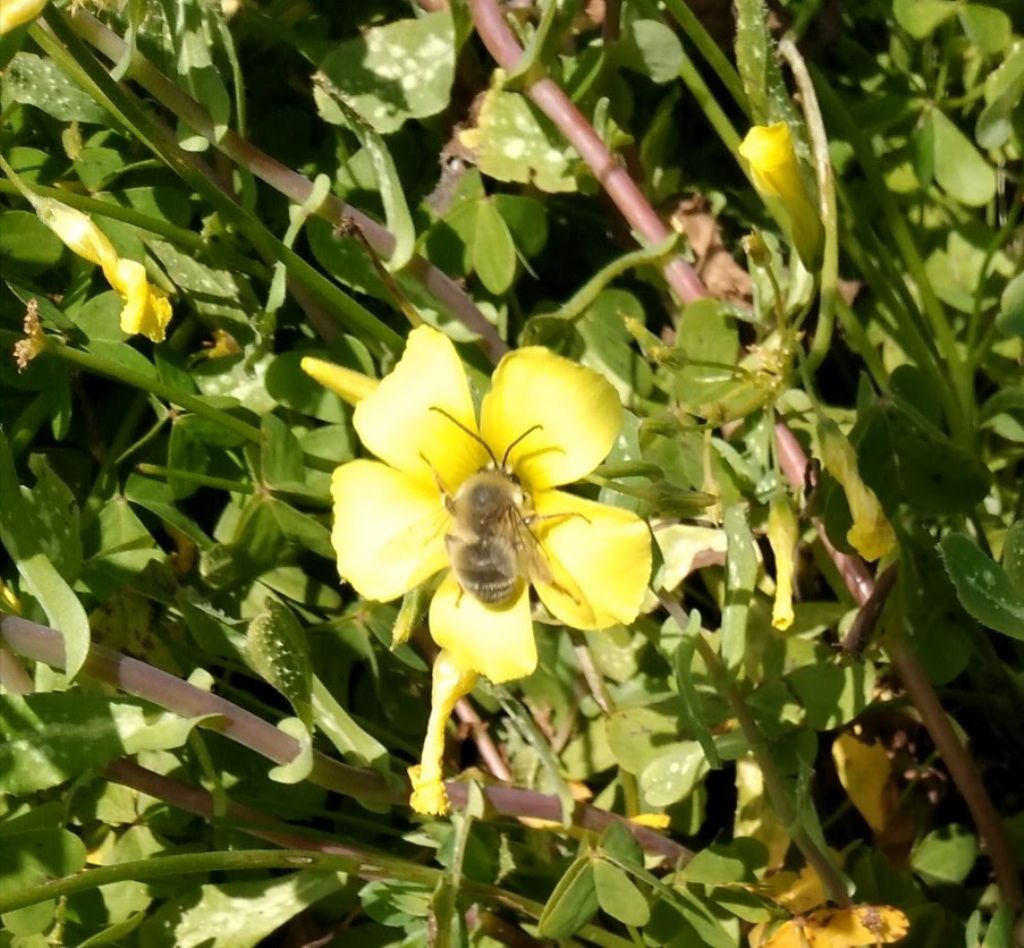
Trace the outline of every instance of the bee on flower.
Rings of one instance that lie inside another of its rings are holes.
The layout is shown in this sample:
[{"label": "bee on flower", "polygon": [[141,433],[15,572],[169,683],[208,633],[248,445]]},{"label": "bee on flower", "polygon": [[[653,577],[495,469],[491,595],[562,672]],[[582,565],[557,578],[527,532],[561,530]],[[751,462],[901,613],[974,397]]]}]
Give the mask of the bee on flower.
[{"label": "bee on flower", "polygon": [[441,578],[429,608],[429,632],[442,651],[434,664],[431,715],[420,765],[410,769],[413,808],[425,813],[447,812],[441,766],[445,723],[457,700],[471,690],[479,674],[499,683],[530,675],[537,666],[530,589],[555,619],[575,629],[592,630],[633,621],[639,612],[651,571],[650,533],[637,515],[560,490],[587,475],[607,456],[622,425],[622,409],[614,388],[596,372],[535,346],[506,354],[496,369],[477,416],[465,371],[450,339],[426,325],[413,330],[399,364],[378,386],[353,385],[351,373],[308,359],[303,367],[322,383],[357,402],[352,421],[363,444],[378,460],[356,460],[340,466],[333,475],[334,526],[332,535],[340,575],[368,600],[394,600],[440,573]]}]

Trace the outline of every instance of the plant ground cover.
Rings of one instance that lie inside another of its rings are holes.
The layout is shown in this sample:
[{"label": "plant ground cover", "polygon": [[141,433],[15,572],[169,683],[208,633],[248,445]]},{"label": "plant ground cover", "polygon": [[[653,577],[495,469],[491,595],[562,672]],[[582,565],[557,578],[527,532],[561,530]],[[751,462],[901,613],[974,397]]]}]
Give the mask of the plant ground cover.
[{"label": "plant ground cover", "polygon": [[596,945],[613,946],[1008,946],[1020,942],[1024,851],[1024,243],[1020,181],[1024,117],[1024,13],[1010,0],[697,4],[682,0],[357,2],[68,4],[5,0],[0,18],[0,731],[0,946]]}]

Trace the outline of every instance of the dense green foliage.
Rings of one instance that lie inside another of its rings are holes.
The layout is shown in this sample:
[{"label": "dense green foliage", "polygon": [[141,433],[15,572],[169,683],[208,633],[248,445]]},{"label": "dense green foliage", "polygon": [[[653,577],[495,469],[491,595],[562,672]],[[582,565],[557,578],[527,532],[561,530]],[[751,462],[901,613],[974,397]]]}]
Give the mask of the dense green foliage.
[{"label": "dense green foliage", "polygon": [[[518,945],[555,937],[602,945],[741,946],[802,915],[822,945],[851,946],[815,910],[829,901],[910,923],[904,945],[1010,946],[1024,850],[1024,245],[1020,183],[1024,122],[1024,10],[1012,0],[903,0],[846,4],[790,0],[770,15],[758,0],[688,6],[682,1],[491,3],[138,3],[95,13],[58,3],[0,38],[3,178],[0,182],[0,672],[1,946]],[[482,680],[449,737],[448,773],[463,776],[446,819],[411,813],[404,778],[426,732],[433,647],[417,602],[365,602],[338,581],[331,531],[331,469],[362,454],[348,404],[300,370],[309,355],[379,378],[392,369],[413,321],[438,325],[455,340],[479,396],[505,346],[542,345],[605,374],[628,411],[611,456],[578,491],[648,519],[657,545],[653,590],[636,623],[584,634],[538,620],[539,670],[501,688]],[[120,258],[145,264],[147,292],[168,296],[175,312],[165,342],[123,332],[124,290],[43,222],[42,198],[89,214]],[[789,123],[813,227],[737,153],[748,127]],[[616,158],[599,181],[577,136],[594,132]],[[527,54],[494,67],[502,15]],[[794,566],[794,619],[782,618],[786,566]],[[551,114],[560,88],[580,112]],[[410,640],[392,642],[400,612]],[[616,187],[626,168],[640,190]]]}]

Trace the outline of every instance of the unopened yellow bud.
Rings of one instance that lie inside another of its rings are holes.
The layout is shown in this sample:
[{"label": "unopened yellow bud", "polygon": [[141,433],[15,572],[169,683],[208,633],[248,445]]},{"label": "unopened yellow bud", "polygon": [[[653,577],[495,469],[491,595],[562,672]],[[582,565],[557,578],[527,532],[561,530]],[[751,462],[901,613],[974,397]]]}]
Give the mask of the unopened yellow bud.
[{"label": "unopened yellow bud", "polygon": [[767,527],[767,536],[775,559],[776,569],[776,589],[772,612],[772,626],[779,630],[787,630],[794,621],[793,599],[794,553],[798,537],[798,526],[796,517],[787,497],[781,495],[774,498],[771,502]]},{"label": "unopened yellow bud", "polygon": [[0,36],[34,19],[42,10],[46,6],[47,0],[4,0],[0,5]]},{"label": "unopened yellow bud", "polygon": [[302,370],[326,388],[332,391],[349,404],[353,406],[377,389],[380,381],[364,374],[314,357],[304,357],[300,363]]},{"label": "unopened yellow bud", "polygon": [[847,540],[866,560],[873,561],[885,556],[895,545],[895,535],[873,490],[864,483],[859,474],[856,455],[853,447],[834,422],[823,420],[818,424],[818,435],[823,462],[827,471],[842,485],[851,513],[853,523],[847,534]]},{"label": "unopened yellow bud", "polygon": [[790,127],[785,121],[768,126],[754,126],[749,131],[737,151],[746,162],[752,182],[766,203],[774,203],[788,221],[792,241],[805,264],[812,269],[816,267],[821,254],[823,233],[819,212],[809,193],[800,170]]}]

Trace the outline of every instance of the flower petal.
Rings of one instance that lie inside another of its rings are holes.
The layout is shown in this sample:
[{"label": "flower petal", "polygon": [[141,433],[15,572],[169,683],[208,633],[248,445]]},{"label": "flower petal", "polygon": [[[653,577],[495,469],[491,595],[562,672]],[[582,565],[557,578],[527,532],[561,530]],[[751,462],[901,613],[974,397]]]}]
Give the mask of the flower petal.
[{"label": "flower petal", "polygon": [[552,561],[569,574],[580,593],[576,594],[558,581],[558,568],[554,572],[554,583],[534,580],[541,601],[555,617],[569,626],[581,629],[601,629],[617,623],[629,623],[636,618],[649,582],[652,564],[651,537],[647,525],[632,512],[581,498],[561,491],[544,491],[533,496],[534,508],[538,516],[552,518],[536,520],[531,528]]},{"label": "flower petal", "polygon": [[300,365],[303,371],[325,387],[336,394],[349,404],[354,406],[379,388],[379,380],[348,368],[313,357],[302,357]]},{"label": "flower petal", "polygon": [[444,567],[448,561],[443,538],[449,518],[435,485],[426,486],[379,462],[358,460],[339,466],[333,474],[334,523],[331,540],[336,552],[339,573],[365,598],[386,601],[402,595]]},{"label": "flower petal", "polygon": [[429,612],[430,631],[435,642],[464,670],[478,672],[496,683],[524,677],[532,673],[537,666],[537,654],[529,602],[529,586],[524,582],[521,593],[505,605],[487,605],[461,589],[453,573],[449,573],[435,594]]},{"label": "flower petal", "polygon": [[[353,421],[362,443],[377,457],[421,483],[434,487],[436,474],[449,494],[453,494],[462,481],[485,465],[487,458],[486,449],[458,426],[477,432],[474,407],[464,369],[452,343],[444,334],[430,327],[421,326],[411,332],[403,355],[392,372],[383,379],[375,391],[361,400],[355,409]],[[434,408],[441,409],[451,417],[446,417]]]},{"label": "flower petal", "polygon": [[117,260],[117,253],[110,241],[87,214],[50,199],[40,198],[34,202],[38,215],[43,222],[54,231],[64,244],[75,253],[95,264],[105,267]]},{"label": "flower petal", "polygon": [[[527,347],[505,355],[494,373],[492,389],[484,398],[481,409],[481,432],[500,461],[510,445],[520,437],[524,439],[512,449],[510,460],[513,468],[528,488],[538,490],[572,482],[588,474],[607,456],[621,427],[622,409],[614,388],[601,376],[592,370],[556,355],[543,347]],[[541,428],[523,437],[534,425]]]},{"label": "flower petal", "polygon": [[429,815],[442,815],[448,812],[449,805],[444,785],[442,767],[446,725],[457,701],[472,690],[478,676],[474,671],[463,670],[443,649],[435,660],[432,673],[431,710],[421,756],[421,763],[408,769],[412,790],[410,805],[416,812]]},{"label": "flower petal", "polygon": [[166,328],[172,316],[171,305],[162,291],[148,283],[144,266],[137,261],[120,258],[103,264],[104,273],[110,283],[126,301],[120,317],[120,326],[123,331],[130,334],[141,333],[154,342],[162,342],[166,335]]}]

